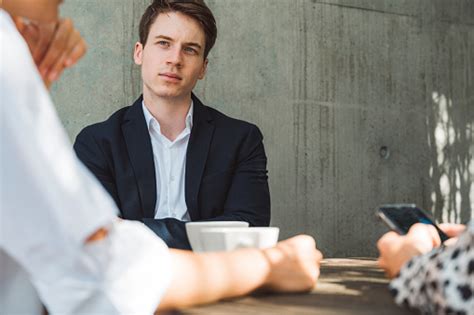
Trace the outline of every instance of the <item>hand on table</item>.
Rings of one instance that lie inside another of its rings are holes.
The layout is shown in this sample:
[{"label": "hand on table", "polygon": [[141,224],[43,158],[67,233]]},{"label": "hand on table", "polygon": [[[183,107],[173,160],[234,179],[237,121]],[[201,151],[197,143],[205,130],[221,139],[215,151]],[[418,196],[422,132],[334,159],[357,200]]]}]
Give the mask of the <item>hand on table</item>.
[{"label": "hand on table", "polygon": [[274,247],[263,251],[270,263],[271,269],[264,288],[279,292],[292,291],[306,291],[312,289],[315,285],[320,273],[320,263],[323,256],[316,248],[315,240],[311,237],[307,235],[300,235],[280,242]]},{"label": "hand on table", "polygon": [[[395,277],[400,271],[403,265],[415,256],[424,254],[441,245],[441,241],[435,228],[430,225],[418,223],[412,226],[406,235],[400,235],[395,232],[389,232],[381,237],[377,244],[380,254],[378,261],[380,267],[384,269],[389,278]],[[466,226],[457,224],[441,224],[439,228],[450,237],[454,238],[445,242],[446,246],[456,242],[456,237],[463,232]]]},{"label": "hand on table", "polygon": [[87,49],[86,43],[77,30],[70,19],[62,19],[56,22],[50,23],[39,23],[25,20],[16,16],[14,20],[19,31],[24,38],[28,45],[31,53],[45,84],[49,88],[51,84],[59,78],[65,68],[73,66],[85,53]]}]

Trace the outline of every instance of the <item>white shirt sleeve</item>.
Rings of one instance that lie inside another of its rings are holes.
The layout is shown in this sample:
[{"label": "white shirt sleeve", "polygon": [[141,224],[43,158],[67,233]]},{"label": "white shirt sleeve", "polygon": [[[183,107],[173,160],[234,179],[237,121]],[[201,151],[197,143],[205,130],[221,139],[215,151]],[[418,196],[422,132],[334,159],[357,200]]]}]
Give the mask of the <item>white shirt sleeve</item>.
[{"label": "white shirt sleeve", "polygon": [[[0,9],[1,58],[0,63],[0,143],[1,172],[0,181],[0,248],[20,264],[28,274],[40,297],[51,313],[98,313],[102,314],[131,313],[153,314],[171,278],[170,256],[166,245],[143,225],[136,222],[117,222],[115,204],[89,171],[79,162],[55,111],[47,91],[37,71],[25,42],[17,31],[8,15]],[[110,231],[107,239],[84,246],[84,240],[100,227],[108,227]]]}]

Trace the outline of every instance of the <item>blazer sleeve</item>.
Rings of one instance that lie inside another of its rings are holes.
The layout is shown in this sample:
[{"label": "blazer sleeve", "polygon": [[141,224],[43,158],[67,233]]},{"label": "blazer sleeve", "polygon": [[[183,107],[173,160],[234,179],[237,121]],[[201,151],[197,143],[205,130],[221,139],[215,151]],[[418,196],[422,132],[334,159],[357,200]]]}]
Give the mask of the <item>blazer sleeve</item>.
[{"label": "blazer sleeve", "polygon": [[270,196],[268,182],[267,159],[264,148],[262,134],[256,125],[251,125],[239,151],[239,155],[236,167],[228,193],[222,215],[211,219],[212,221],[227,220],[240,220],[249,222],[250,226],[268,226],[270,223]]},{"label": "blazer sleeve", "polygon": [[95,176],[112,197],[120,210],[120,203],[113,173],[107,160],[106,156],[103,152],[97,141],[88,128],[84,128],[77,136],[74,145],[74,149],[78,157],[82,162]]},{"label": "blazer sleeve", "polygon": [[[107,156],[103,151],[103,149],[88,128],[86,128],[79,133],[74,144],[74,149],[78,157],[96,177],[105,188],[115,201],[119,209],[121,209],[120,201],[114,176],[111,167],[111,163],[107,160]],[[184,222],[170,218],[162,219],[145,218],[141,221],[165,242],[168,247],[182,249],[190,249],[190,245],[186,233]]]}]

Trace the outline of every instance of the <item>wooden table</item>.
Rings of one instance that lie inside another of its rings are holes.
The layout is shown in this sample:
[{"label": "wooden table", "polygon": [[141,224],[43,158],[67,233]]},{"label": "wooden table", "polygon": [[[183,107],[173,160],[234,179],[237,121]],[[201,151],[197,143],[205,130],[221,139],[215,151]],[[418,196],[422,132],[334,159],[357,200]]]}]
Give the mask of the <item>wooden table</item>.
[{"label": "wooden table", "polygon": [[388,290],[388,282],[383,273],[376,265],[376,261],[372,259],[356,258],[358,259],[329,259],[322,261],[321,276],[317,286],[312,292],[304,294],[278,294],[255,295],[219,302],[214,304],[180,310],[172,314],[204,314],[208,315],[219,314],[269,314],[273,315],[280,314],[329,314],[381,314],[385,315],[400,314],[411,314],[407,310],[396,306]]}]

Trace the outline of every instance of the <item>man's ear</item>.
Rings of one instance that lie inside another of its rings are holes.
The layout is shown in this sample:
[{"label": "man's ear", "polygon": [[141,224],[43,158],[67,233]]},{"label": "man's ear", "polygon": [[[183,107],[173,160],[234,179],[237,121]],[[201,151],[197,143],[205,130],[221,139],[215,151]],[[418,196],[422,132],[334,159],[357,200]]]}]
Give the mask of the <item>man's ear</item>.
[{"label": "man's ear", "polygon": [[201,72],[198,78],[200,79],[198,80],[202,80],[204,78],[207,71],[208,60],[207,57],[204,61],[203,66],[201,70]]},{"label": "man's ear", "polygon": [[143,49],[144,48],[142,44],[143,43],[138,42],[135,44],[134,51],[134,61],[136,65],[142,65]]}]

